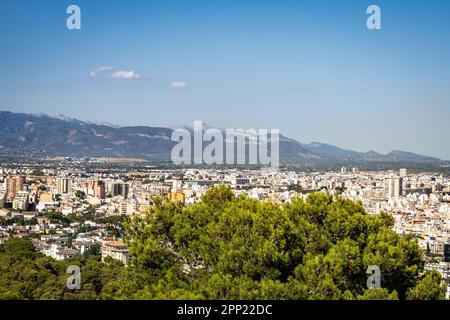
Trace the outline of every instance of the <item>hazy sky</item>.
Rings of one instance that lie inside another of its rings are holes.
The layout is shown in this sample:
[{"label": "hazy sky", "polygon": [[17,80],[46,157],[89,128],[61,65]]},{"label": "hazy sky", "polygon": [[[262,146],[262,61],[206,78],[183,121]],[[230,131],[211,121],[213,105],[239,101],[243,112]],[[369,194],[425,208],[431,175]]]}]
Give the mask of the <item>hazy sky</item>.
[{"label": "hazy sky", "polygon": [[[29,0],[0,0],[0,110],[31,113],[63,114],[83,120],[102,120],[122,125],[193,125],[193,120],[202,120],[211,125],[224,128],[279,128],[282,134],[303,142],[320,141],[359,151],[373,150],[383,152],[399,149],[450,159],[450,0],[334,1],[311,1],[157,0],[99,1]],[[371,31],[366,28],[366,10],[369,4],[378,4],[382,11],[382,30]],[[66,7],[74,3],[81,7],[82,30],[66,29]]]}]

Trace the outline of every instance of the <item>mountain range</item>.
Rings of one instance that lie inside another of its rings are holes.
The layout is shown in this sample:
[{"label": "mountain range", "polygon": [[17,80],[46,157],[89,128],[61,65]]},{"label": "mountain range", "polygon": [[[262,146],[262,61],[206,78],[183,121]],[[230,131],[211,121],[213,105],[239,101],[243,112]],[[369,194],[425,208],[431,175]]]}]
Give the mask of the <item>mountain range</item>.
[{"label": "mountain range", "polygon": [[[61,115],[51,116],[42,113],[37,114],[14,113],[7,111],[0,111],[0,155],[19,155],[68,156],[115,157],[126,157],[141,158],[154,161],[169,161],[171,151],[175,143],[171,141],[171,134],[175,128],[139,126],[118,126],[103,122],[86,122]],[[387,154],[383,154],[372,151],[362,152],[347,150],[328,144],[316,142],[305,144],[281,135],[280,140],[280,162],[295,163],[329,161],[360,161],[428,163],[438,163],[443,161],[433,157],[402,151],[395,150]]]}]

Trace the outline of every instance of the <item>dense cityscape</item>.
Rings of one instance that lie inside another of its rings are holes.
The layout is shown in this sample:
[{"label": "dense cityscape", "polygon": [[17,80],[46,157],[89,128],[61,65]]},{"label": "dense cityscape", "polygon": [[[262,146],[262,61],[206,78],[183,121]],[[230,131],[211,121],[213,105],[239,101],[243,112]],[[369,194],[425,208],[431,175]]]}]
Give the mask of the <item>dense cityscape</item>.
[{"label": "dense cityscape", "polygon": [[306,198],[308,194],[315,192],[327,193],[361,202],[368,215],[379,215],[384,211],[394,218],[393,230],[401,236],[412,235],[422,250],[426,270],[437,270],[445,280],[450,281],[450,178],[442,173],[412,172],[406,169],[382,171],[364,171],[354,167],[344,167],[336,171],[313,172],[234,169],[163,169],[148,165],[130,166],[120,165],[105,169],[99,159],[82,159],[60,158],[38,164],[20,164],[4,163],[0,167],[0,244],[11,238],[25,238],[31,240],[36,250],[56,260],[66,260],[89,252],[100,257],[103,262],[108,257],[122,262],[126,267],[130,262],[130,252],[123,233],[122,222],[133,217],[147,215],[157,199],[166,202],[176,202],[188,207],[200,202],[206,191],[214,185],[228,185],[238,197],[244,193],[251,199],[279,204],[288,203],[298,197]]}]

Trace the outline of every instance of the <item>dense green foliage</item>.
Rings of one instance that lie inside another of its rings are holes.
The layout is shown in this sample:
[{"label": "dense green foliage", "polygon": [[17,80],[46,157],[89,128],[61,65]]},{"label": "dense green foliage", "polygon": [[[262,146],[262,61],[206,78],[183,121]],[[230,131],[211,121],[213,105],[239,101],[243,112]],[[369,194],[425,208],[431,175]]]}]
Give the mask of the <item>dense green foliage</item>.
[{"label": "dense green foliage", "polygon": [[[322,193],[310,194],[306,200],[298,199],[289,204],[280,205],[259,201],[245,197],[236,198],[229,188],[217,187],[210,190],[199,204],[186,208],[174,203],[156,206],[147,217],[134,219],[128,227],[129,243],[135,266],[144,274],[151,274],[159,280],[157,286],[150,284],[138,293],[137,297],[154,298],[257,299],[392,299],[396,298],[433,299],[442,298],[445,291],[438,274],[424,274],[420,250],[416,242],[408,237],[402,238],[391,230],[393,221],[389,215],[372,216],[366,215],[360,203]],[[381,270],[382,289],[368,290],[366,286],[367,277],[366,270],[369,265],[378,265]]]},{"label": "dense green foliage", "polygon": [[[237,196],[228,187],[214,187],[205,194],[202,202],[189,207],[155,200],[155,205],[145,217],[137,217],[126,223],[125,232],[133,261],[128,268],[113,260],[103,264],[93,256],[58,262],[36,253],[26,240],[11,239],[0,247],[0,298],[41,299],[363,299],[444,299],[445,290],[438,273],[424,271],[420,248],[412,238],[401,237],[391,230],[393,221],[390,216],[383,214],[378,216],[366,215],[360,203],[322,193],[310,194],[306,200],[296,199],[291,203],[280,205]],[[82,291],[66,290],[66,267],[75,264],[82,267]],[[368,265],[379,265],[381,272],[381,289],[366,289]]]},{"label": "dense green foliage", "polygon": [[[96,299],[100,298],[109,299],[116,297],[114,285],[118,280],[124,284],[132,283],[132,278],[129,278],[130,273],[118,262],[110,260],[103,264],[98,257],[88,256],[61,261],[57,261],[36,252],[30,240],[24,239],[10,239],[0,246],[0,299]],[[81,267],[81,278],[82,286],[81,290],[67,290],[66,282],[70,274],[66,274],[68,265],[76,265]]]}]

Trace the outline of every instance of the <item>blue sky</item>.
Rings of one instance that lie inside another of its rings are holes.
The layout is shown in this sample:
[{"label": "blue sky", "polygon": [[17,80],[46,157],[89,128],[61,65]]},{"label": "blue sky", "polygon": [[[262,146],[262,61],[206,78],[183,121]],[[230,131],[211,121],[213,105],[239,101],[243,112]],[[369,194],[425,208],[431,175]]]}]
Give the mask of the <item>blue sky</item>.
[{"label": "blue sky", "polygon": [[[162,0],[103,0],[74,1],[54,0],[0,0],[0,110],[31,113],[63,114],[83,120],[101,120],[122,125],[193,125],[193,120],[202,120],[211,125],[224,128],[279,128],[282,134],[303,142],[320,141],[360,151],[374,150],[380,152],[400,149],[450,159],[449,137],[450,131],[450,0],[339,1],[325,0],[308,1]],[[382,12],[382,30],[371,31],[366,28],[366,8],[371,4],[380,5]],[[66,27],[66,9],[72,3],[81,7],[82,30],[69,31]]]}]

